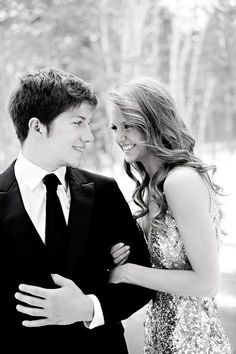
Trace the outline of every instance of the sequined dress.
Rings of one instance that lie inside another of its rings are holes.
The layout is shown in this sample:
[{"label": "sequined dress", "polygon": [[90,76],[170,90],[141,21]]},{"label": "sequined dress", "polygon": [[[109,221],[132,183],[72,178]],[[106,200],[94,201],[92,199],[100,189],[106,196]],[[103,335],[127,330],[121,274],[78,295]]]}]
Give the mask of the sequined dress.
[{"label": "sequined dress", "polygon": [[[225,333],[220,319],[216,303],[214,298],[186,296],[180,296],[168,293],[161,292],[157,292],[155,298],[148,304],[144,327],[145,332],[144,341],[144,354],[233,354],[228,338]],[[148,238],[147,240],[153,268],[185,270],[190,270],[191,266],[186,255],[182,238],[177,227],[172,213],[168,210],[163,220],[159,221],[154,218],[152,222]],[[219,215],[216,203],[212,200],[210,212],[216,229],[216,237],[219,238]]]}]

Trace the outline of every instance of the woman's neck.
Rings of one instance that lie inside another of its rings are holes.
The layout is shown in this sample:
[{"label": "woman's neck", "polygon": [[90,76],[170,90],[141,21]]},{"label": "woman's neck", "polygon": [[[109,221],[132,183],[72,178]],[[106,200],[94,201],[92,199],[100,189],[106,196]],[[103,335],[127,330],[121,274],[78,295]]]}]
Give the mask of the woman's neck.
[{"label": "woman's neck", "polygon": [[150,155],[150,157],[144,161],[142,161],[142,165],[143,164],[146,171],[150,179],[152,178],[157,171],[161,169],[162,163],[158,158],[152,155]]}]

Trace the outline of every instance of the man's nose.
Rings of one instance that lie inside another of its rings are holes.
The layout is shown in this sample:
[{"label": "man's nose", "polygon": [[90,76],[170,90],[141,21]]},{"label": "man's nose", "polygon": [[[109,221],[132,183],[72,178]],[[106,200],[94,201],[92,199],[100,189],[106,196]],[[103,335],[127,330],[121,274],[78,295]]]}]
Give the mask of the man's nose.
[{"label": "man's nose", "polygon": [[94,140],[94,136],[89,126],[88,126],[86,130],[81,138],[81,140],[88,143],[92,142],[93,144]]}]

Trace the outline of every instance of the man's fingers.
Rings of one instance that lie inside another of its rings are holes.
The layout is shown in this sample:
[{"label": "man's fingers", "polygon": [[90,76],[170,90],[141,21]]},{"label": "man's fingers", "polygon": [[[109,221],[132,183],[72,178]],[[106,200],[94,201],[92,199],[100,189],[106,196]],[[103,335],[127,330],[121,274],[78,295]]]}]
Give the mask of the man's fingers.
[{"label": "man's fingers", "polygon": [[28,307],[20,305],[17,305],[16,307],[17,311],[18,311],[25,314],[35,317],[45,317],[45,311],[44,309],[40,309],[36,308]]},{"label": "man's fingers", "polygon": [[49,323],[48,319],[39,319],[41,320],[27,321],[26,320],[22,322],[22,325],[26,327],[39,327],[49,325],[51,324]]},{"label": "man's fingers", "polygon": [[15,295],[16,299],[29,305],[30,305],[43,308],[45,304],[45,301],[40,298],[35,297],[31,296],[25,295],[19,292],[15,293]]},{"label": "man's fingers", "polygon": [[43,288],[29,285],[25,284],[21,284],[20,283],[19,288],[22,292],[26,293],[43,298],[46,298],[48,290],[48,289]]},{"label": "man's fingers", "polygon": [[71,285],[73,283],[71,279],[66,278],[58,274],[51,274],[53,280],[55,284],[56,284],[62,287],[65,286]]}]

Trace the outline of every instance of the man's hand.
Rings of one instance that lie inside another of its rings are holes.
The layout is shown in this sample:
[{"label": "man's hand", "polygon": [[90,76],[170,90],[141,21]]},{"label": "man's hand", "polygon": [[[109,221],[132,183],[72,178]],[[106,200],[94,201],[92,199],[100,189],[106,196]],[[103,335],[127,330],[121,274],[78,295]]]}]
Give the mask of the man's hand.
[{"label": "man's hand", "polygon": [[43,317],[45,318],[30,321],[26,320],[21,323],[27,327],[37,327],[49,325],[65,325],[74,323],[78,321],[91,321],[93,318],[93,301],[81,291],[72,280],[63,277],[57,274],[52,274],[53,282],[61,287],[57,289],[48,289],[24,284],[20,284],[19,288],[21,292],[15,293],[15,298],[21,302],[27,304],[27,306],[17,304],[16,309],[20,312],[35,317]]}]

